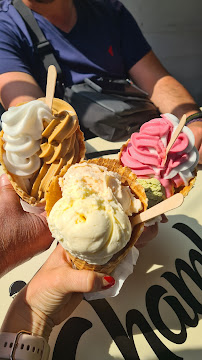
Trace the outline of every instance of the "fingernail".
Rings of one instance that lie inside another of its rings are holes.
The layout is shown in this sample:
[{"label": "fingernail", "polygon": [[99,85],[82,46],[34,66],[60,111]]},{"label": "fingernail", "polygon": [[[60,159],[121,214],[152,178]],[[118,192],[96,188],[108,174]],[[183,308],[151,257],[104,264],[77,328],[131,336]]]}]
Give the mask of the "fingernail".
[{"label": "fingernail", "polygon": [[102,289],[107,289],[112,287],[112,285],[113,287],[115,283],[115,279],[113,277],[109,276],[105,276],[104,278],[103,276],[103,284]]}]

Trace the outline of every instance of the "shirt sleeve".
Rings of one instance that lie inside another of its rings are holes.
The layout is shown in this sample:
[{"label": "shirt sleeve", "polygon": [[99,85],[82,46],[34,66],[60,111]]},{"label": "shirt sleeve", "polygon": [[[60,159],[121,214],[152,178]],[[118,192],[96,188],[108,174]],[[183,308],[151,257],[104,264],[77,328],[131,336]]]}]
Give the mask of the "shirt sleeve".
[{"label": "shirt sleeve", "polygon": [[29,45],[28,40],[24,34],[20,30],[16,24],[9,17],[6,13],[0,13],[1,32],[0,41],[0,74],[8,72],[25,72],[31,74],[29,63],[29,59],[32,55],[31,51],[31,47]]}]

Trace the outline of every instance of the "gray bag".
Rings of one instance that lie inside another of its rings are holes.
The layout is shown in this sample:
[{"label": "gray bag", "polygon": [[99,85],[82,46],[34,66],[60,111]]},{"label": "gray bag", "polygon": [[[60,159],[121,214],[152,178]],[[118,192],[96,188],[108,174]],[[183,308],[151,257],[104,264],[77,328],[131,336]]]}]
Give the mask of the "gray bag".
[{"label": "gray bag", "polygon": [[[130,85],[133,87],[132,91],[118,91],[106,90],[100,91],[94,87],[89,82],[89,78],[87,83],[81,83],[65,89],[64,100],[68,101],[73,106],[77,113],[82,131],[85,133],[90,130],[93,134],[109,141],[121,141],[126,139],[134,132],[138,131],[143,123],[150,120],[155,117],[159,117],[159,113],[158,110],[145,93],[133,85]],[[126,84],[127,80],[118,80],[120,85],[120,82]],[[114,83],[117,80],[109,80]],[[111,88],[111,83],[109,87]]]}]

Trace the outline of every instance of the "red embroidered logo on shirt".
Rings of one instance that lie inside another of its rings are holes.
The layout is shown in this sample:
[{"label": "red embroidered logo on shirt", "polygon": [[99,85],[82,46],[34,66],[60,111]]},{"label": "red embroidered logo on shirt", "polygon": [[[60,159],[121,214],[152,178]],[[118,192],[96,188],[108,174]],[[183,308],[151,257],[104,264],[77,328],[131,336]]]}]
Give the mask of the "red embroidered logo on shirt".
[{"label": "red embroidered logo on shirt", "polygon": [[112,46],[110,46],[108,50],[109,54],[112,56],[114,56],[114,54]]}]

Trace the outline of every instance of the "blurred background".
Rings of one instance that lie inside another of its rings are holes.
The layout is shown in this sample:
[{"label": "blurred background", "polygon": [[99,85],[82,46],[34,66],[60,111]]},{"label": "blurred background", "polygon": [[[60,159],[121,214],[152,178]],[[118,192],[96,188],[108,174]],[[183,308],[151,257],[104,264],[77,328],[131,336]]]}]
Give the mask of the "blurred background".
[{"label": "blurred background", "polygon": [[146,38],[152,47],[154,51],[168,71],[187,88],[200,106],[202,106],[202,0],[169,0],[168,2],[164,0],[121,0],[124,5],[131,11]]}]

